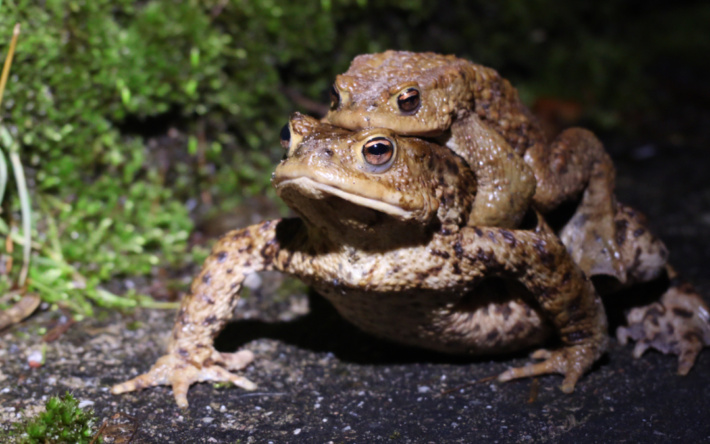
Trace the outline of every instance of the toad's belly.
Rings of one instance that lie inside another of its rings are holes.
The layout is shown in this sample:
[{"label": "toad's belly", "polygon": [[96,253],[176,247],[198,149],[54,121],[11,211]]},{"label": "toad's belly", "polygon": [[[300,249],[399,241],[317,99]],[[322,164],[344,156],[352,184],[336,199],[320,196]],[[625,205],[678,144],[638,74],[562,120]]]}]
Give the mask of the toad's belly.
[{"label": "toad's belly", "polygon": [[488,354],[509,352],[542,343],[549,335],[552,330],[536,308],[530,304],[525,289],[510,282],[492,280],[485,282],[467,294],[417,289],[412,289],[396,292],[372,292],[319,282],[312,283],[316,290],[330,301],[344,318],[366,332],[398,342],[448,353]]}]

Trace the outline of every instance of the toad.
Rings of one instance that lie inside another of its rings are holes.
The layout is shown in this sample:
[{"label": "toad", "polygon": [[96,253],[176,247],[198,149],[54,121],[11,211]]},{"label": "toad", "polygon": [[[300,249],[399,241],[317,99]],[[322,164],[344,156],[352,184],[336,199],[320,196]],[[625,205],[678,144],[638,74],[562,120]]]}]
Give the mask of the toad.
[{"label": "toad", "polygon": [[589,131],[579,128],[567,129],[549,143],[540,126],[520,100],[516,89],[493,69],[458,58],[432,53],[416,53],[390,50],[383,53],[360,55],[353,60],[347,72],[338,76],[331,90],[331,108],[326,117],[328,123],[354,130],[372,127],[386,127],[400,134],[436,138],[465,159],[474,171],[478,182],[477,194],[469,221],[471,226],[516,227],[532,202],[539,211],[545,213],[582,194],[576,221],[584,216],[587,226],[583,230],[567,229],[560,234],[576,261],[587,274],[608,274],[623,282],[625,274],[614,239],[617,234],[613,222],[615,212],[613,164],[598,139]]},{"label": "toad", "polygon": [[[213,340],[233,313],[243,281],[250,272],[278,270],[298,276],[331,301],[343,317],[368,332],[396,341],[449,353],[493,354],[542,345],[550,333],[559,336],[563,347],[554,351],[540,349],[531,356],[545,360],[500,374],[499,381],[550,373],[566,375],[561,388],[568,393],[606,347],[606,317],[594,288],[538,214],[531,229],[472,227],[467,223],[476,190],[475,176],[461,159],[443,147],[421,140],[398,136],[386,129],[371,129],[352,133],[295,113],[281,138],[288,153],[272,177],[278,194],[302,217],[265,222],[230,232],[218,242],[182,304],[167,352],[147,373],[111,388],[114,394],[170,383],[179,406],[186,407],[188,386],[201,380],[229,381],[245,389],[255,389],[253,382],[231,372],[241,369],[254,360],[251,352],[224,353],[214,350]],[[620,343],[635,339],[634,357],[651,348],[678,355],[678,374],[687,374],[701,349],[710,343],[710,317],[707,306],[689,284],[681,284],[666,260],[666,247],[647,228],[642,214],[620,203],[613,218],[618,234],[615,239],[628,284],[648,281],[667,271],[672,285],[659,301],[632,310],[628,316],[629,325],[616,331]]]},{"label": "toad", "polygon": [[267,221],[228,233],[218,241],[182,302],[166,353],[148,372],[111,388],[114,395],[161,384],[171,385],[178,406],[186,407],[188,386],[199,381],[229,381],[247,390],[255,389],[254,383],[235,373],[254,358],[249,350],[227,353],[216,351],[212,341],[232,316],[246,275],[263,270],[278,270],[298,277],[328,299],[343,317],[368,333],[399,342],[448,353],[500,353],[543,344],[544,338],[555,333],[562,346],[553,350],[540,349],[532,355],[542,361],[508,370],[499,376],[500,381],[551,373],[563,374],[562,391],[571,392],[579,379],[605,351],[607,342],[605,311],[593,285],[541,217],[533,211],[523,228],[473,227],[467,223],[476,194],[476,177],[465,162],[448,149],[427,141],[399,136],[390,130],[375,128],[352,132],[296,113],[281,136],[288,153],[271,178],[279,196],[301,217]]}]

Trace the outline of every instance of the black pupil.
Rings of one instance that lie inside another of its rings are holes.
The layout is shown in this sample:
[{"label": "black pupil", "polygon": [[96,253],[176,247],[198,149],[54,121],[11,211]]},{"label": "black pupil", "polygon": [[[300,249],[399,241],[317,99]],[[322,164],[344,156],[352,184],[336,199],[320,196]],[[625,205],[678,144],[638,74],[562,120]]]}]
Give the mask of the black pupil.
[{"label": "black pupil", "polygon": [[391,148],[390,144],[383,142],[378,142],[368,146],[368,154],[375,156],[381,156],[387,153]]},{"label": "black pupil", "polygon": [[282,127],[282,128],[280,132],[281,145],[287,148],[290,141],[290,134],[289,125],[287,124]]},{"label": "black pupil", "polygon": [[388,139],[382,138],[378,138],[372,140],[365,145],[363,152],[366,161],[372,165],[384,165],[393,157],[393,144]]},{"label": "black pupil", "polygon": [[399,97],[398,102],[400,109],[406,112],[410,112],[415,110],[419,104],[419,92],[415,89],[410,89],[402,93]]}]

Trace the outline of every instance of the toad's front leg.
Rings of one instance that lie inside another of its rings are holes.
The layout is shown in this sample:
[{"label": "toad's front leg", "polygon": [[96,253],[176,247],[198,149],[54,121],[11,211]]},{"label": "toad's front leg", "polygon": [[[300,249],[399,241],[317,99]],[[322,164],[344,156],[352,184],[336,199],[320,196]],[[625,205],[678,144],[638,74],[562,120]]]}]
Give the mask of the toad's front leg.
[{"label": "toad's front leg", "polygon": [[476,194],[468,225],[482,227],[487,226],[494,227],[513,228],[517,227],[532,203],[532,198],[536,188],[535,179],[533,173],[520,156],[501,135],[485,124],[474,112],[454,122],[451,128],[451,138],[447,145],[468,162],[475,174],[477,181]]},{"label": "toad's front leg", "polygon": [[[472,266],[485,266],[489,271],[502,276],[519,280],[529,291],[544,315],[555,328],[562,342],[562,347],[553,351],[541,350],[533,354],[533,358],[543,359],[543,362],[531,364],[524,367],[510,369],[499,376],[499,381],[552,373],[559,373],[565,376],[561,389],[565,392],[570,393],[579,379],[605,351],[607,343],[607,323],[603,305],[592,284],[571,258],[558,238],[542,223],[536,231],[516,230],[518,231],[473,229],[478,239],[473,238],[467,243],[475,252],[470,253]],[[483,240],[489,244],[488,248],[484,247]]]},{"label": "toad's front leg", "polygon": [[147,373],[112,387],[111,393],[119,394],[158,385],[171,385],[177,404],[181,407],[188,407],[186,395],[190,384],[203,381],[219,381],[230,382],[249,391],[257,387],[251,381],[228,371],[242,369],[253,360],[253,355],[249,350],[235,353],[221,353],[213,348],[214,339],[232,316],[245,277],[250,273],[279,268],[283,258],[291,256],[282,246],[282,242],[294,237],[294,231],[287,228],[300,224],[298,220],[272,220],[227,233],[217,242],[199,274],[193,281],[190,292],[182,301],[168,346],[167,354],[160,358]]}]

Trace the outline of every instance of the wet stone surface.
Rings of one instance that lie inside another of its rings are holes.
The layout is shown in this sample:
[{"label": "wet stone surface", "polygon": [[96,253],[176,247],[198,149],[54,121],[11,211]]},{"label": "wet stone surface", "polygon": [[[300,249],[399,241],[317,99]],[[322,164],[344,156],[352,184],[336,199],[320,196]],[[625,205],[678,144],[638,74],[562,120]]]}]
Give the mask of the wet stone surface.
[{"label": "wet stone surface", "polygon": [[[70,391],[109,425],[107,442],[166,443],[254,442],[385,442],[389,443],[458,442],[697,442],[710,440],[710,350],[704,350],[688,377],[676,377],[676,358],[650,351],[637,361],[631,357],[632,345],[622,347],[612,340],[610,351],[579,384],[573,394],[565,395],[556,387],[563,381],[558,375],[501,384],[485,379],[528,361],[524,355],[476,359],[439,355],[383,342],[359,332],[340,318],[325,301],[316,295],[294,294],[279,297],[267,284],[242,302],[233,322],[216,341],[220,350],[251,349],[257,358],[244,374],[260,387],[254,392],[208,384],[193,385],[189,393],[190,409],[178,410],[168,388],[162,387],[119,396],[108,394],[109,386],[145,371],[163,353],[175,312],[142,310],[126,315],[114,312],[74,325],[56,341],[46,344],[46,362],[41,368],[29,368],[28,355],[44,347],[37,329],[54,327],[62,314],[43,312],[0,335],[0,427],[7,428],[23,412],[36,412],[48,397]],[[672,262],[706,299],[710,297],[710,177],[705,170],[710,162],[705,146],[651,146],[651,155],[638,155],[641,143],[622,150],[610,145],[618,170],[618,199],[646,213],[654,230],[668,244]],[[262,282],[274,282],[267,275]]]}]

